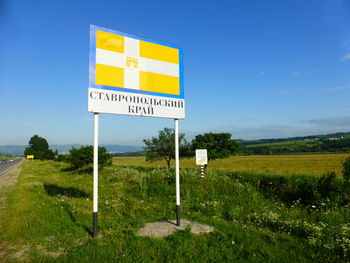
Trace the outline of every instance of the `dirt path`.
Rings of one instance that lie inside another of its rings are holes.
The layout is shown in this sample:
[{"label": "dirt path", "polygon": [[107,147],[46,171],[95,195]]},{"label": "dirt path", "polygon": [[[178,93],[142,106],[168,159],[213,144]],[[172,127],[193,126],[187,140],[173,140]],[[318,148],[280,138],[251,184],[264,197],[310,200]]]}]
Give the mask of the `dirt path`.
[{"label": "dirt path", "polygon": [[[31,251],[35,251],[40,253],[45,256],[49,256],[53,258],[56,258],[61,255],[64,251],[61,247],[56,251],[49,251],[46,247],[39,245],[30,244],[26,244],[19,242],[14,245],[8,241],[0,240],[0,263],[5,262],[11,262],[16,261],[24,262],[28,261],[28,254]],[[17,183],[18,177],[20,174],[22,169],[22,165],[25,161],[24,159],[17,164],[11,168],[4,174],[0,175],[0,215],[4,211],[6,203],[6,199],[9,188]]]},{"label": "dirt path", "polygon": [[6,197],[5,193],[8,188],[16,183],[19,175],[22,169],[21,164],[25,161],[23,160],[10,169],[4,174],[0,176],[0,208],[3,208]]}]

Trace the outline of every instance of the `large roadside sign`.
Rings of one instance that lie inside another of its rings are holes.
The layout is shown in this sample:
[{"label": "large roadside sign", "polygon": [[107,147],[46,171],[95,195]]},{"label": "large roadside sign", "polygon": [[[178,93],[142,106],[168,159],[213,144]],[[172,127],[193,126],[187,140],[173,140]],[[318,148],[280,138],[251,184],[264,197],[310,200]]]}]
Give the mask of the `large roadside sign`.
[{"label": "large roadside sign", "polygon": [[90,31],[89,79],[88,100],[88,111],[96,113],[107,113],[129,115],[183,119],[185,118],[184,84],[183,81],[183,52],[181,48],[171,45],[149,40],[112,30],[92,25],[91,24]]},{"label": "large roadside sign", "polygon": [[99,113],[119,114],[128,115],[170,118],[174,119],[175,141],[175,167],[176,201],[176,224],[180,227],[180,186],[178,121],[185,118],[185,108],[183,74],[183,52],[181,48],[175,46],[130,35],[113,30],[91,25],[90,32],[89,75],[88,102],[88,111],[94,113],[94,137],[93,174],[93,237],[97,237],[98,205],[98,139]]}]

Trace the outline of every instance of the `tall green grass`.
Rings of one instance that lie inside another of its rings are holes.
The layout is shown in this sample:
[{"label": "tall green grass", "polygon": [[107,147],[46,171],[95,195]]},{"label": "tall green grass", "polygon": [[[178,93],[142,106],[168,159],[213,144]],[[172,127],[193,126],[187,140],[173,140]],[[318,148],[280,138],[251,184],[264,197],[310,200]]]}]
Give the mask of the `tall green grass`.
[{"label": "tall green grass", "polygon": [[[35,161],[25,163],[18,183],[9,194],[7,208],[0,214],[0,241],[6,242],[4,261],[16,262],[12,255],[18,249],[28,248],[26,256],[30,262],[348,262],[350,258],[350,222],[348,186],[341,179],[329,174],[322,177],[273,175],[231,171],[210,171],[205,179],[201,179],[195,169],[181,169],[181,187],[182,217],[209,224],[215,227],[215,232],[203,235],[195,235],[186,230],[163,239],[140,237],[135,235],[144,223],[174,219],[175,197],[175,181],[173,169],[137,167],[109,167],[100,173],[99,190],[99,223],[101,238],[94,239],[90,237],[92,208],[92,176],[88,174],[79,174],[67,171],[65,164],[48,161]],[[53,252],[60,252],[59,257],[53,257]]]}]

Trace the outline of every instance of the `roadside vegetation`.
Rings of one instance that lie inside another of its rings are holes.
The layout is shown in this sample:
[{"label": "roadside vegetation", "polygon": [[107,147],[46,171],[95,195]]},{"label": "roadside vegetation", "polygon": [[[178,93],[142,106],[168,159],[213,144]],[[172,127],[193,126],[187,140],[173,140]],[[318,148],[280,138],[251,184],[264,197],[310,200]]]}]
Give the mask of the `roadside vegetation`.
[{"label": "roadside vegetation", "polygon": [[26,161],[17,182],[8,195],[6,207],[0,211],[0,240],[2,260],[6,262],[14,262],[26,259],[31,262],[294,262],[350,262],[350,243],[349,182],[331,172],[320,176],[274,174],[250,171],[208,170],[205,180],[200,178],[196,169],[181,169],[182,217],[188,219],[212,225],[216,231],[203,235],[195,235],[185,230],[163,239],[140,237],[135,233],[147,222],[162,221],[174,219],[175,189],[174,169],[160,168],[109,166],[100,173],[99,196],[99,222],[101,237],[94,239],[90,238],[92,223],[92,177],[90,173],[82,173],[68,170],[69,164],[50,161]]}]

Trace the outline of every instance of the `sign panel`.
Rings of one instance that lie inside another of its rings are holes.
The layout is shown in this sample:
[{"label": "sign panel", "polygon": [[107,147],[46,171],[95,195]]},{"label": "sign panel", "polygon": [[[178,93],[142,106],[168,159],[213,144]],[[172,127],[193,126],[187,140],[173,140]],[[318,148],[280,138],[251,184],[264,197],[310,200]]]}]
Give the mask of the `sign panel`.
[{"label": "sign panel", "polygon": [[90,30],[90,50],[89,73],[88,111],[98,113],[107,113],[154,117],[159,117],[181,119],[185,119],[185,109],[183,75],[183,52],[181,48],[166,44],[141,38],[116,31],[91,25]]},{"label": "sign panel", "polygon": [[208,163],[207,153],[207,149],[197,149],[196,152],[196,165],[207,165]]},{"label": "sign panel", "polygon": [[33,159],[32,160],[34,159],[34,155],[28,155],[26,156],[27,160]]}]

